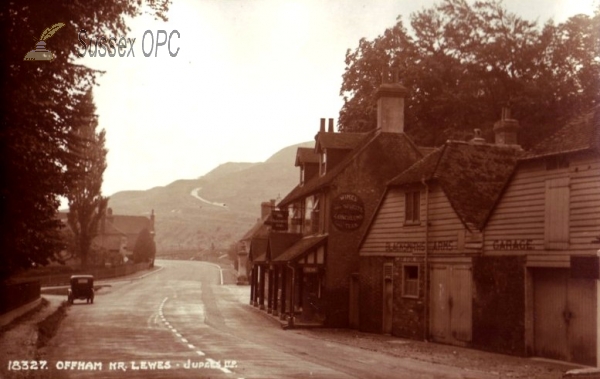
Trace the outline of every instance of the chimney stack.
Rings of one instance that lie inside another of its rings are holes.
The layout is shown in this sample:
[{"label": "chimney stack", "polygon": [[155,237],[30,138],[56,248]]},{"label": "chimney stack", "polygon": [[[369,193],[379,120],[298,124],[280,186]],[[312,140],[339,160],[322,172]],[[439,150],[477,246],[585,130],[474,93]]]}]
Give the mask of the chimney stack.
[{"label": "chimney stack", "polygon": [[325,118],[321,118],[320,121],[320,130],[318,131],[322,132],[325,132],[325,126],[326,120]]},{"label": "chimney stack", "polygon": [[334,120],[333,118],[329,118],[328,128],[328,132],[331,133],[335,132],[334,131]]},{"label": "chimney stack", "polygon": [[268,216],[271,212],[272,206],[274,205],[273,203],[269,201],[270,202],[262,202],[261,205],[261,220]]},{"label": "chimney stack", "polygon": [[519,121],[510,118],[510,108],[506,107],[502,107],[502,112],[501,119],[494,124],[493,130],[495,134],[495,143],[498,145],[513,145],[518,146],[518,131],[520,128]]},{"label": "chimney stack", "polygon": [[397,81],[397,70],[393,70],[393,82],[389,84],[388,71],[387,67],[384,67],[382,84],[376,92],[377,106],[377,128],[383,132],[400,133],[404,133],[404,100],[408,90]]}]

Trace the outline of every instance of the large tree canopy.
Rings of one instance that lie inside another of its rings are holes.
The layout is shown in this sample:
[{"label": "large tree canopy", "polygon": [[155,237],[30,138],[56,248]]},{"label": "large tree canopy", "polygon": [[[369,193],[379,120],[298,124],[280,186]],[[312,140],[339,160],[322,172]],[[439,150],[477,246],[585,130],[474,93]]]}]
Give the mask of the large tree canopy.
[{"label": "large tree canopy", "polygon": [[[74,133],[78,127],[75,113],[83,94],[91,87],[98,72],[74,63],[77,51],[79,30],[86,29],[89,36],[108,35],[125,36],[128,30],[125,21],[127,17],[134,17],[146,11],[164,20],[170,0],[132,0],[118,1],[110,0],[70,1],[23,0],[19,1],[4,1],[0,7],[0,28],[2,35],[0,42],[1,69],[0,114],[0,244],[2,250],[0,257],[0,277],[5,277],[16,269],[28,267],[33,264],[46,264],[62,246],[57,231],[59,224],[55,215],[59,204],[58,196],[67,195],[72,178],[65,174],[66,162],[79,158],[71,153]],[[65,24],[44,42],[56,58],[51,61],[23,61],[26,54],[36,46],[46,28],[59,23]]]},{"label": "large tree canopy", "polygon": [[546,134],[562,120],[567,119],[597,103],[600,89],[600,7],[594,17],[577,15],[558,25],[550,21],[541,28],[536,24],[507,11],[499,1],[489,0],[470,3],[464,0],[445,0],[439,4],[410,15],[410,30],[405,27],[400,17],[395,25],[373,40],[361,39],[357,48],[346,51],[346,68],[340,93],[345,101],[339,116],[339,130],[344,131],[367,131],[376,128],[376,114],[375,91],[382,81],[383,67],[391,67],[398,70],[401,81],[409,90],[406,115],[406,130],[422,145],[436,145],[450,138],[463,139],[478,127],[490,136],[493,123],[500,117],[500,108],[510,106],[513,116],[524,126],[521,141],[525,145],[541,133]]}]

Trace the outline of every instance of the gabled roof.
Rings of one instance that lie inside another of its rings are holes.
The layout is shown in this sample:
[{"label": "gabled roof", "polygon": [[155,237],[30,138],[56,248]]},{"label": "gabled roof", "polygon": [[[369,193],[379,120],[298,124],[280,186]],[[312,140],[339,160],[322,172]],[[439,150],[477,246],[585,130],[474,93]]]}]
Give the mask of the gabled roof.
[{"label": "gabled roof", "polygon": [[391,170],[401,162],[407,160],[410,154],[422,157],[422,155],[416,146],[406,134],[402,133],[391,133],[383,132],[379,129],[368,133],[366,138],[362,139],[360,144],[356,148],[350,152],[332,169],[322,176],[317,176],[302,185],[297,186],[277,205],[281,207],[285,206],[297,200],[316,192],[329,185],[341,173],[354,162],[364,156],[367,162],[367,167],[361,167],[361,169],[371,169],[373,173],[382,175],[388,167]]},{"label": "gabled roof", "polygon": [[553,155],[586,150],[594,150],[600,152],[600,106],[597,105],[585,113],[569,122],[554,133],[540,142],[531,149],[530,153],[525,156],[524,159],[530,159]]},{"label": "gabled roof", "polygon": [[249,259],[254,262],[266,262],[266,256],[268,241],[266,237],[257,237],[252,239],[250,243],[249,255]]},{"label": "gabled roof", "polygon": [[317,154],[314,148],[299,147],[297,150],[295,165],[297,167],[301,165],[303,163],[319,163],[319,154]]},{"label": "gabled roof", "polygon": [[510,177],[522,152],[512,147],[486,144],[474,144],[462,142],[447,142],[447,143],[416,163],[398,176],[389,182],[389,186],[400,186],[434,180],[441,186],[457,215],[466,226],[472,225],[481,230],[496,201]]},{"label": "gabled roof", "polygon": [[97,236],[93,239],[93,245],[99,248],[103,248],[109,250],[115,251],[119,251],[122,245],[122,239],[125,238],[125,235],[119,234],[109,234],[111,235]]},{"label": "gabled roof", "polygon": [[320,236],[311,236],[305,237],[299,240],[285,251],[285,252],[273,260],[274,263],[285,263],[290,261],[299,259],[303,254],[307,252],[311,249],[323,243],[327,240],[327,235],[322,235]]},{"label": "gabled roof", "polygon": [[126,234],[133,234],[137,235],[142,229],[146,228],[151,230],[151,221],[148,217],[144,216],[120,215],[114,215],[110,216],[107,216],[107,224],[110,222],[117,229],[122,232]]},{"label": "gabled roof", "polygon": [[246,241],[256,237],[266,237],[268,234],[268,227],[265,223],[267,219],[268,219],[270,215],[262,219],[258,219],[254,225],[240,238],[240,241]]},{"label": "gabled roof", "polygon": [[363,139],[367,137],[369,133],[346,133],[324,132],[318,132],[314,139],[316,140],[315,147],[315,151],[318,152],[324,149],[336,149],[351,150],[358,146]]},{"label": "gabled roof", "polygon": [[284,232],[280,233],[276,232],[271,232],[268,238],[267,257],[270,261],[274,260],[282,254],[291,246],[303,237],[301,233],[290,233]]}]

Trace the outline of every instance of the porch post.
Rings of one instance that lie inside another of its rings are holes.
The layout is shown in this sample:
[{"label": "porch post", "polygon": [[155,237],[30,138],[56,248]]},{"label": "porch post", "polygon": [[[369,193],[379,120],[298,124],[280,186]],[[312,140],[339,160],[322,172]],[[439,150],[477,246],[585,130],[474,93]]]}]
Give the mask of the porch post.
[{"label": "porch post", "polygon": [[265,266],[261,264],[260,269],[260,283],[259,290],[259,309],[264,310],[265,308],[264,304],[265,288]]},{"label": "porch post", "polygon": [[273,299],[274,293],[273,295],[274,282],[273,284],[274,278],[274,269],[272,265],[269,268],[268,277],[269,275],[268,286],[267,311],[268,313],[272,313],[273,307]]},{"label": "porch post", "polygon": [[282,266],[281,273],[281,285],[280,318],[284,319],[286,313],[287,287],[288,289],[287,278],[287,271],[285,267],[286,266]]},{"label": "porch post", "polygon": [[253,305],[254,303],[255,289],[256,284],[255,280],[256,274],[255,276],[256,268],[258,266],[254,265],[251,270],[250,279],[250,305]]},{"label": "porch post", "polygon": [[275,264],[274,268],[273,289],[273,297],[272,312],[274,316],[278,316],[278,305],[279,287],[280,273],[279,266]]}]

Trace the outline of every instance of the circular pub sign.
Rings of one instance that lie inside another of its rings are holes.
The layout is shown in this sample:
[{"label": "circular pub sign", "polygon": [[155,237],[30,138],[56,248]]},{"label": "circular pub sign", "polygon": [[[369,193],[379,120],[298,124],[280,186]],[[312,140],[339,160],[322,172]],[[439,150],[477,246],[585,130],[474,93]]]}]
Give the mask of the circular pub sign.
[{"label": "circular pub sign", "polygon": [[350,193],[343,193],[334,198],[332,205],[332,212],[331,212],[333,224],[341,231],[352,231],[358,229],[362,224],[365,216],[365,212],[363,202],[357,195]]}]

